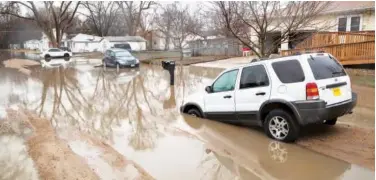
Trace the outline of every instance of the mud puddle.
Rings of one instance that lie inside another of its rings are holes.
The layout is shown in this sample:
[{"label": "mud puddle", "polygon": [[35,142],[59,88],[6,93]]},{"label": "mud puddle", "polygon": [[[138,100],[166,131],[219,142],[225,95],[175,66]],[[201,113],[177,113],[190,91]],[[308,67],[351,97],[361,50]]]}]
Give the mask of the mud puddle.
[{"label": "mud puddle", "polygon": [[[32,134],[25,142],[41,178],[63,179],[55,174],[64,173],[73,173],[66,177],[84,179],[88,177],[95,179],[337,179],[353,179],[355,175],[364,179],[373,179],[375,173],[361,167],[338,160],[292,145],[272,141],[256,129],[248,129],[201,119],[182,116],[178,111],[184,97],[205,87],[221,70],[196,67],[177,67],[176,72],[175,86],[170,86],[167,72],[160,67],[143,65],[138,69],[123,69],[118,72],[114,69],[93,68],[93,64],[84,64],[51,68],[33,68],[29,76],[9,68],[1,68],[0,85],[0,107],[16,107],[32,112],[31,118]],[[72,163],[78,169],[82,169],[82,176],[75,175],[76,171],[62,168]],[[56,165],[51,168],[44,168],[48,163]],[[40,123],[49,128],[38,128]],[[54,152],[61,155],[48,155]],[[59,146],[62,150],[53,149]]]}]

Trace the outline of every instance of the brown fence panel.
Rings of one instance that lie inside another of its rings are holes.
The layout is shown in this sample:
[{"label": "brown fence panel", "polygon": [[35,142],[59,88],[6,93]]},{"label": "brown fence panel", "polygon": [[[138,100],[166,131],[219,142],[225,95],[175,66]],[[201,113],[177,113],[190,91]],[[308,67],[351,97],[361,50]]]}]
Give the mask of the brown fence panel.
[{"label": "brown fence panel", "polygon": [[306,52],[312,52],[323,51],[331,54],[338,59],[341,63],[345,65],[360,64],[370,64],[375,63],[375,41],[373,40],[374,41],[357,42],[353,43],[341,44],[329,45],[320,47],[306,48],[288,50],[284,50],[280,53],[285,56],[287,55],[291,55],[301,52],[299,53]]},{"label": "brown fence panel", "polygon": [[375,33],[370,32],[366,31],[368,32],[320,32],[313,35],[297,45],[296,47],[297,49],[304,48],[317,47],[329,45],[338,44],[352,43],[368,41],[375,40]]}]

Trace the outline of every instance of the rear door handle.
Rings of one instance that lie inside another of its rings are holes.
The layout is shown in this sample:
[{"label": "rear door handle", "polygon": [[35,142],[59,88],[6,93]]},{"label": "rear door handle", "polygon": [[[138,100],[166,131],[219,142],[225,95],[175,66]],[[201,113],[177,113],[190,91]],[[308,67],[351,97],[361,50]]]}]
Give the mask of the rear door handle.
[{"label": "rear door handle", "polygon": [[227,98],[231,98],[233,96],[229,95],[225,95],[227,96],[222,97],[226,99]]},{"label": "rear door handle", "polygon": [[266,94],[265,92],[258,92],[257,91],[256,96],[258,96],[262,95],[262,96]]}]

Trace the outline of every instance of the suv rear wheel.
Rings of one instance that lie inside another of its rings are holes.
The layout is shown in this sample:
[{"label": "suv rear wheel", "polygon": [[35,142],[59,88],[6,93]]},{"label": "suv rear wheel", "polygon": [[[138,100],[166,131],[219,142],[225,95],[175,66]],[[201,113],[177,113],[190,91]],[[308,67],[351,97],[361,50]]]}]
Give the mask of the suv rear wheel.
[{"label": "suv rear wheel", "polygon": [[201,114],[198,109],[194,108],[190,109],[187,111],[187,115],[188,114],[192,116],[198,117],[202,117]]},{"label": "suv rear wheel", "polygon": [[331,125],[335,125],[337,121],[337,118],[329,120],[325,120],[324,124]]},{"label": "suv rear wheel", "polygon": [[263,125],[265,133],[271,138],[281,141],[286,142],[292,142],[296,140],[298,138],[299,134],[299,127],[291,114],[281,109],[276,109],[269,112],[264,121],[264,125]]}]

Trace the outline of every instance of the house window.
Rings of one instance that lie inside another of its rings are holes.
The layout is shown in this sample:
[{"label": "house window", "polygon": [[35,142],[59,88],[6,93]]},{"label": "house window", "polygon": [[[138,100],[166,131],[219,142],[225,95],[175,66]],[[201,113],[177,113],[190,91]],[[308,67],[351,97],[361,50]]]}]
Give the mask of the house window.
[{"label": "house window", "polygon": [[347,18],[345,17],[341,18],[339,18],[338,21],[338,30],[339,32],[344,31],[346,31],[347,23]]},{"label": "house window", "polygon": [[353,16],[355,17],[351,17],[351,26],[350,31],[359,31],[360,29],[360,16]]},{"label": "house window", "polygon": [[348,16],[343,16],[338,18],[338,32],[353,31],[361,31],[362,17],[361,15],[352,15]]}]

